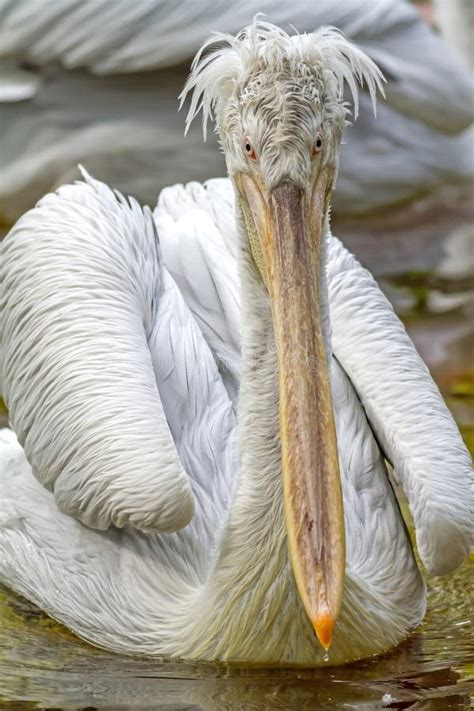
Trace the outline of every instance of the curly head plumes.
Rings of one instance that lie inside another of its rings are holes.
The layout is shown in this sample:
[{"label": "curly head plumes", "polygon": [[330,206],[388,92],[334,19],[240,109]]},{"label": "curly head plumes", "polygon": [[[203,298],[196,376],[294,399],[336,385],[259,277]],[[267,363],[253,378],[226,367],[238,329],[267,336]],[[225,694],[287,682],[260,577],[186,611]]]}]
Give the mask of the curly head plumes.
[{"label": "curly head plumes", "polygon": [[[249,137],[256,154],[271,161],[276,150],[306,147],[320,131],[324,131],[325,160],[334,160],[344,127],[351,114],[357,119],[359,86],[366,85],[375,111],[377,90],[383,94],[383,75],[373,61],[334,28],[324,26],[312,33],[290,35],[274,25],[257,19],[235,36],[215,33],[203,46],[194,59],[189,77],[180,98],[182,105],[188,94],[192,94],[186,121],[186,131],[198,113],[202,110],[204,138],[209,118],[216,121],[216,128],[224,148],[230,170],[246,159],[244,138]],[[343,98],[346,84],[352,98],[352,105]]]}]

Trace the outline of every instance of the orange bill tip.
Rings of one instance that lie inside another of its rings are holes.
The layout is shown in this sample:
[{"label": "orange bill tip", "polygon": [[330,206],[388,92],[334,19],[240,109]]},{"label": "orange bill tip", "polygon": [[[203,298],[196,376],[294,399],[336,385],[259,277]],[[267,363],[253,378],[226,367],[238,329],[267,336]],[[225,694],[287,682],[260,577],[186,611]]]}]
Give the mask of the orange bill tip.
[{"label": "orange bill tip", "polygon": [[314,626],[319,641],[327,653],[332,642],[333,631],[335,623],[334,617],[327,611],[317,614]]}]

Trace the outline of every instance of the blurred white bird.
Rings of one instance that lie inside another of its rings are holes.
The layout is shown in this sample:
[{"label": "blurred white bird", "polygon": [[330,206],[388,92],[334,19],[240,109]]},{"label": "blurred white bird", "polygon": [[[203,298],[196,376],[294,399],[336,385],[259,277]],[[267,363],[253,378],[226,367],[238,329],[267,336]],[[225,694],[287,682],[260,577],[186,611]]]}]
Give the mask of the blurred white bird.
[{"label": "blurred white bird", "polygon": [[363,52],[331,28],[291,37],[273,25],[257,21],[236,36],[216,35],[196,57],[184,94],[192,93],[188,125],[202,107],[205,125],[214,115],[231,179],[164,189],[154,215],[84,173],[84,182],[61,187],[24,216],[2,243],[2,383],[14,431],[1,432],[0,473],[0,579],[89,641],[120,652],[294,664],[322,665],[329,649],[332,664],[379,654],[397,644],[423,619],[426,591],[385,466],[386,456],[409,501],[422,562],[434,573],[448,573],[462,562],[470,545],[473,507],[470,460],[453,419],[399,320],[371,277],[330,233],[329,213],[342,133],[349,114],[343,86],[349,87],[357,117],[358,83],[365,82],[374,103],[381,72]]},{"label": "blurred white bird", "polygon": [[[210,178],[223,172],[223,159],[213,144],[204,147],[197,130],[189,134],[186,154],[181,150],[182,124],[176,116],[176,94],[184,79],[184,60],[192,56],[212,29],[234,32],[251,20],[257,9],[253,0],[182,0],[174,4],[160,0],[54,0],[0,0],[0,58],[9,64],[0,73],[11,80],[0,91],[0,98],[22,102],[0,105],[0,155],[0,215],[4,222],[12,221],[32,206],[44,193],[77,175],[76,165],[81,160],[105,180],[149,204],[160,189],[175,181]],[[372,118],[369,96],[362,92],[360,119],[347,133],[341,156],[340,176],[333,206],[337,215],[353,215],[372,211],[450,187],[469,184],[474,175],[472,155],[472,77],[449,46],[425,25],[415,8],[404,0],[319,0],[316,4],[303,0],[267,0],[263,7],[272,22],[310,31],[321,25],[336,25],[379,65],[387,78],[387,100],[380,108],[379,122]]]}]

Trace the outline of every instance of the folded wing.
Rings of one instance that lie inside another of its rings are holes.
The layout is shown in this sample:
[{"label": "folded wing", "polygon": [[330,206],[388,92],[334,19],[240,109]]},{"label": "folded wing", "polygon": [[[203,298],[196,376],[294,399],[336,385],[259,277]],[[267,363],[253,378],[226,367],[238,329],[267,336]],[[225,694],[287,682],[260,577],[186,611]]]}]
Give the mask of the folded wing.
[{"label": "folded wing", "polygon": [[[129,524],[141,530],[174,531],[186,525],[194,515],[194,496],[200,493],[200,464],[196,462],[193,482],[184,469],[174,441],[177,435],[188,460],[196,460],[217,442],[216,468],[220,466],[233,425],[231,406],[211,354],[194,320],[162,264],[152,213],[86,176],[86,183],[66,186],[47,196],[18,222],[2,244],[2,320],[1,327],[3,390],[13,426],[37,478],[52,491],[61,510],[98,529]],[[172,402],[166,403],[168,380],[182,379]],[[188,442],[202,442],[202,452],[195,450]],[[200,432],[210,422],[215,424],[212,432]]]},{"label": "folded wing", "polygon": [[394,468],[394,474],[407,496],[415,526],[418,549],[423,562],[430,571],[437,574],[444,574],[458,567],[467,555],[472,540],[474,513],[474,483],[470,457],[455,423],[426,366],[418,354],[405,329],[373,278],[342,245],[336,238],[329,239],[329,293],[333,351],[353,383],[384,453]]}]

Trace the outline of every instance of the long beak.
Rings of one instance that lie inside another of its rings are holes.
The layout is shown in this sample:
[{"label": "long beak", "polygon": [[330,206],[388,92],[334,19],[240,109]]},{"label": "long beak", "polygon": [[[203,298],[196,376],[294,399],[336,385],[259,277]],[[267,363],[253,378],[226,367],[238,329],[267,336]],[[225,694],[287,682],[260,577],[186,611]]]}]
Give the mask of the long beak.
[{"label": "long beak", "polygon": [[257,184],[247,176],[241,176],[239,188],[244,195],[248,207],[243,213],[247,224],[251,214],[253,225],[247,225],[253,256],[270,295],[278,357],[280,402],[280,428],[285,511],[290,557],[299,594],[321,644],[327,650],[331,644],[333,631],[340,609],[343,591],[345,562],[344,520],[336,435],[333,414],[329,371],[322,327],[320,289],[321,234],[328,180],[322,173],[310,195],[291,182],[283,182],[265,197]]}]

